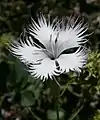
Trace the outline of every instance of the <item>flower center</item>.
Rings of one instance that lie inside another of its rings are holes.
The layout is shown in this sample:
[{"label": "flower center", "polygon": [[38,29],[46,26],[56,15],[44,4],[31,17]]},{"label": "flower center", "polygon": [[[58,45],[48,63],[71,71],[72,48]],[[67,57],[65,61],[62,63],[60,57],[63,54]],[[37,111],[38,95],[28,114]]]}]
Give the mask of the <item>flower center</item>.
[{"label": "flower center", "polygon": [[51,60],[55,60],[55,58],[53,57],[51,57]]},{"label": "flower center", "polygon": [[52,35],[50,35],[50,39],[48,45],[46,47],[45,53],[51,60],[55,60],[58,56],[57,47],[57,42],[58,34],[55,40],[52,40]]},{"label": "flower center", "polygon": [[43,52],[52,60],[55,60],[57,58],[55,53],[54,55],[53,52],[47,49]]}]

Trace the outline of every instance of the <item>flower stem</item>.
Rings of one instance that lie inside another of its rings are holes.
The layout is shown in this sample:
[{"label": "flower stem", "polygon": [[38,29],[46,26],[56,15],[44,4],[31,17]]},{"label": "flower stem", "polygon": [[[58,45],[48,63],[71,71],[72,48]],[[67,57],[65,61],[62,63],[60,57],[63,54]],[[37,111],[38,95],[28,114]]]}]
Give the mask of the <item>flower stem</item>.
[{"label": "flower stem", "polygon": [[58,100],[56,100],[56,108],[57,120],[60,120],[59,115],[59,111],[58,104]]},{"label": "flower stem", "polygon": [[57,116],[57,120],[61,120],[59,118],[59,110],[57,105],[56,110]]}]

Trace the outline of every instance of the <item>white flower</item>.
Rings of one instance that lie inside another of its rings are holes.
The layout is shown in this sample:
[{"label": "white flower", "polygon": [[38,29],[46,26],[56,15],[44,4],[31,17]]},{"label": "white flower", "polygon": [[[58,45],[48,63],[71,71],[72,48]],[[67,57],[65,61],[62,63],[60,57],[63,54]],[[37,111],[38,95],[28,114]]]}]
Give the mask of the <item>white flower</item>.
[{"label": "white flower", "polygon": [[50,17],[47,21],[46,18],[42,15],[41,14],[38,18],[38,22],[36,23],[31,17],[31,21],[24,29],[24,30],[19,39],[19,42],[12,43],[10,50],[13,54],[14,55],[21,60],[24,64],[28,65],[28,71],[35,77],[39,78],[43,80],[50,78],[52,79],[54,76],[58,76],[62,73],[70,72],[69,71],[69,70],[76,71],[80,72],[80,69],[86,64],[87,58],[87,50],[85,46],[84,45],[87,41],[86,36],[87,38],[88,34],[86,34],[86,32],[88,28],[87,24],[83,24],[83,22],[82,21],[78,22],[79,20],[78,18],[76,19],[73,17],[66,19],[67,18],[63,18],[59,20],[56,18],[51,22]]}]

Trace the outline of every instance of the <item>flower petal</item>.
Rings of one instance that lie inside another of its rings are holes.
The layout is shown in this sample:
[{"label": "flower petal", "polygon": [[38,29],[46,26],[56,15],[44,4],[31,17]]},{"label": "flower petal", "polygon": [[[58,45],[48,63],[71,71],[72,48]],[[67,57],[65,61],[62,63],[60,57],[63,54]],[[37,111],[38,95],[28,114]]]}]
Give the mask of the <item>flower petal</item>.
[{"label": "flower petal", "polygon": [[61,52],[62,52],[67,49],[77,47],[81,46],[79,45],[88,41],[87,40],[85,37],[89,35],[85,34],[85,32],[86,32],[88,28],[87,24],[83,24],[83,23],[81,20],[78,24],[78,19],[75,20],[75,18],[70,18],[67,23],[66,26],[63,22],[65,21],[62,21],[61,28],[59,34],[58,40],[57,43],[58,49],[58,53],[61,54]]},{"label": "flower petal", "polygon": [[43,59],[40,63],[41,64],[35,65],[31,65],[29,71],[31,74],[33,76],[37,78],[41,78],[41,80],[44,80],[50,78],[52,79],[54,75],[58,76],[60,74],[60,70],[59,72],[56,68],[57,67],[54,60],[52,60],[47,57],[48,58]]},{"label": "flower petal", "polygon": [[13,55],[21,60],[21,62],[28,64],[29,63],[36,63],[40,61],[40,60],[45,58],[46,57],[48,56],[43,52],[43,49],[40,49],[34,46],[34,44],[31,44],[31,42],[27,40],[27,43],[20,41],[22,43],[16,42],[16,43],[11,45],[10,50]]},{"label": "flower petal", "polygon": [[33,18],[31,18],[31,25],[30,23],[27,27],[29,34],[32,34],[30,35],[34,36],[35,39],[39,40],[40,44],[41,43],[46,47],[50,39],[51,34],[52,35],[52,39],[54,39],[55,41],[57,28],[55,24],[57,21],[56,17],[50,25],[50,20],[47,21],[45,17],[42,15],[41,14],[39,18],[38,16],[38,24],[35,22]]},{"label": "flower petal", "polygon": [[86,48],[83,48],[81,51],[79,47],[78,51],[74,52],[76,53],[68,54],[64,54],[60,55],[58,59],[57,60],[59,64],[60,68],[60,70],[61,68],[63,72],[69,72],[69,70],[76,71],[78,71],[79,73],[80,69],[81,68],[86,64],[87,58],[87,52]]}]

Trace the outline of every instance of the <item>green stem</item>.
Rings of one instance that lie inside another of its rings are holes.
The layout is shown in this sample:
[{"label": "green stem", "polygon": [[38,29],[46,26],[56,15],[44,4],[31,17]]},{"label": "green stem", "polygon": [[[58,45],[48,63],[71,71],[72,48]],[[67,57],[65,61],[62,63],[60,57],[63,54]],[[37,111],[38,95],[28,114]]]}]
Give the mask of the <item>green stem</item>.
[{"label": "green stem", "polygon": [[34,114],[30,108],[28,106],[27,109],[32,115],[33,119],[36,118],[37,120],[41,120],[41,118],[40,118]]},{"label": "green stem", "polygon": [[57,116],[57,120],[61,120],[59,118],[59,111],[57,106],[56,108]]},{"label": "green stem", "polygon": [[73,113],[72,114],[69,118],[68,120],[73,120],[78,114],[84,106],[84,103],[81,107],[80,105],[80,109],[79,107],[78,110],[77,110]]},{"label": "green stem", "polygon": [[59,111],[58,104],[58,100],[56,100],[56,108],[57,120],[60,120],[59,115]]}]

